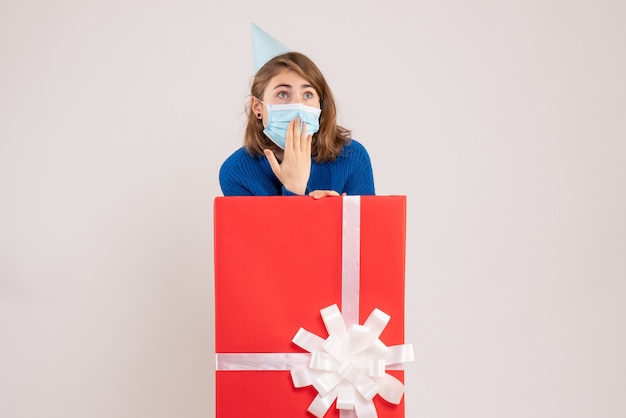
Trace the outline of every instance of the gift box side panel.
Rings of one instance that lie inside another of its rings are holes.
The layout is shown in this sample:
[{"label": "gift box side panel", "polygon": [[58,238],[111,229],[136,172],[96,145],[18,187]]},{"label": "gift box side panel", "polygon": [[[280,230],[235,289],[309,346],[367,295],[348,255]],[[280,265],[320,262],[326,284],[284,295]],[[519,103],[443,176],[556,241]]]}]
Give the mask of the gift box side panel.
[{"label": "gift box side panel", "polygon": [[[323,337],[327,335],[319,314],[319,309],[329,305],[325,300],[329,298],[339,301],[341,297],[341,198],[316,200],[287,197],[288,201],[276,205],[275,198],[218,198],[215,203],[216,313],[216,352],[302,352],[291,344],[288,349],[276,348],[274,341],[268,345],[253,344],[249,349],[235,349],[256,339],[286,340],[285,333],[290,338],[300,325]],[[362,233],[361,246],[361,322],[375,306],[391,315],[391,321],[381,337],[386,345],[403,343],[404,281],[405,200],[397,197],[363,197],[361,219]],[[287,371],[218,371],[216,375],[217,418],[250,416],[263,417],[313,417],[305,410],[317,394],[311,387],[294,389]],[[318,259],[336,265],[323,274],[317,269],[318,276],[330,277],[329,282],[324,283],[324,278],[309,274],[304,283],[315,283],[316,290],[300,290],[299,282],[288,276],[272,282],[273,274],[259,274],[258,270],[275,268],[274,264],[261,267],[255,262],[259,259],[274,260],[271,244],[258,237],[270,233],[265,226],[258,235],[258,220],[247,219],[256,216],[267,221],[282,219],[285,223],[269,242],[274,243],[283,240],[283,245],[296,253],[291,270],[310,264],[311,254],[316,254]],[[398,405],[391,405],[378,396],[374,399],[380,418],[404,418],[404,400]],[[285,305],[295,312],[304,312],[304,316],[289,324],[276,326],[272,321],[291,315],[284,310]],[[290,220],[295,212],[310,220],[308,233]],[[303,237],[307,234],[322,237],[311,242],[300,239],[294,245],[293,236]],[[280,313],[267,313],[267,305],[281,305]],[[302,302],[289,306],[285,301],[285,295],[292,296]],[[326,418],[339,416],[334,403]],[[388,372],[403,381],[403,371]],[[250,326],[266,327],[255,335]],[[293,399],[299,399],[293,412],[284,412],[292,407]],[[246,252],[254,252],[253,263],[245,256]],[[324,289],[321,294],[315,295],[320,286]],[[311,296],[309,307],[304,296]],[[282,291],[267,292],[273,287]],[[304,253],[305,259],[299,259],[300,253]],[[401,247],[402,257],[397,256]],[[308,326],[307,322],[317,322]],[[276,206],[284,208],[277,211]]]},{"label": "gift box side panel", "polygon": [[325,339],[327,334],[319,313],[319,309],[341,301],[341,198],[315,200],[309,197],[222,197],[215,200],[214,221],[215,256],[215,316],[216,352],[302,352],[290,341],[301,326]]},{"label": "gift box side panel", "polygon": [[218,371],[216,375],[216,418],[270,417],[282,418],[309,418],[313,417],[306,410],[316,395],[316,391],[311,386],[297,389],[293,387],[289,371]]},{"label": "gift box side panel", "polygon": [[365,321],[375,307],[392,316],[381,337],[382,341],[387,345],[404,344],[404,319],[406,232],[406,196],[363,196],[361,207],[361,274],[360,317],[361,323]]}]

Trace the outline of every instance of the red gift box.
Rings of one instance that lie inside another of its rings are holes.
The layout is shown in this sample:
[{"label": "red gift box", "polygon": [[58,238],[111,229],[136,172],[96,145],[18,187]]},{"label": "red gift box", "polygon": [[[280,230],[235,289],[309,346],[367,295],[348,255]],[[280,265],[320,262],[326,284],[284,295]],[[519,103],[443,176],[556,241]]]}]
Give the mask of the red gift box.
[{"label": "red gift box", "polygon": [[[320,314],[321,309],[336,303],[345,315],[348,309],[354,317],[352,322],[364,323],[375,307],[392,317],[380,335],[380,340],[387,346],[404,345],[404,311],[406,204],[406,196],[327,197],[317,200],[310,197],[277,197],[217,197],[214,204],[215,340],[218,362],[216,374],[216,418],[269,417],[314,417],[306,410],[319,392],[313,387],[294,387],[288,366],[255,362],[254,356],[268,354],[285,358],[302,356],[306,352],[291,341],[301,327],[324,339],[329,335]],[[374,402],[379,418],[404,418],[404,401],[394,405],[375,395]],[[357,230],[356,251],[346,248],[346,228],[347,223]],[[233,358],[252,363],[240,368],[220,365],[219,358]],[[356,283],[346,283],[346,277],[355,264],[357,269]],[[323,417],[339,417],[340,413],[333,405]],[[385,370],[402,382],[403,370]],[[344,209],[357,200],[356,219],[352,209]]]}]

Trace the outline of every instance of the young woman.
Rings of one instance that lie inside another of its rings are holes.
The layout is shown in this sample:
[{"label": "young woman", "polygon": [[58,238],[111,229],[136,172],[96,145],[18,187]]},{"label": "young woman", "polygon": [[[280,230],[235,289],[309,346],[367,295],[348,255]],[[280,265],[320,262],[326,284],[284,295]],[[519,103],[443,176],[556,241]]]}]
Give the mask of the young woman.
[{"label": "young woman", "polygon": [[351,138],[351,132],[337,124],[335,103],[330,88],[318,67],[306,56],[297,52],[287,52],[272,58],[257,71],[252,84],[244,146],[233,153],[221,166],[219,177],[221,188],[225,196],[310,195],[316,198],[343,194],[352,195],[375,195],[373,175],[369,155],[361,144]]}]

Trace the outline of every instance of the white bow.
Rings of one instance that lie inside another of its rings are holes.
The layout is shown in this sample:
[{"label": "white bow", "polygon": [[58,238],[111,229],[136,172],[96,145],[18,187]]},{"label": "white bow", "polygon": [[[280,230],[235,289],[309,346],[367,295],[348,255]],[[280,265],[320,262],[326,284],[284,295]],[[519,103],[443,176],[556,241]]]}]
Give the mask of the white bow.
[{"label": "white bow", "polygon": [[372,399],[378,394],[389,403],[399,404],[404,391],[403,383],[384,371],[391,365],[397,365],[414,360],[412,344],[406,344],[387,347],[379,338],[391,317],[378,309],[374,309],[363,325],[353,325],[347,330],[339,308],[335,304],[321,310],[321,315],[329,335],[326,340],[302,328],[298,330],[292,341],[298,346],[311,353],[311,357],[308,367],[291,369],[291,375],[295,387],[313,386],[319,393],[309,406],[308,411],[319,418],[323,417],[336,399],[337,410],[355,410],[357,418],[376,418],[378,415]]}]

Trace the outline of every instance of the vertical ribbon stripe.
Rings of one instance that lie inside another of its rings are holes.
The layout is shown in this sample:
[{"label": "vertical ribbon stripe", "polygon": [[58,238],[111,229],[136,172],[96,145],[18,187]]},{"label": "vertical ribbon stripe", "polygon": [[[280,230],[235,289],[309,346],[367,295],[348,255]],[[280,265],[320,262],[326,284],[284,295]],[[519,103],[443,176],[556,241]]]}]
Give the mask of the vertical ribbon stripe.
[{"label": "vertical ribbon stripe", "polygon": [[346,327],[359,323],[359,302],[360,280],[360,196],[344,196],[343,201],[342,224],[342,295],[341,308]]},{"label": "vertical ribbon stripe", "polygon": [[[353,324],[358,324],[359,320],[360,269],[360,196],[344,196],[343,200],[342,223],[342,299],[341,303],[342,309],[343,319],[347,328]],[[356,411],[352,409],[340,409],[340,418],[356,418]]]}]

